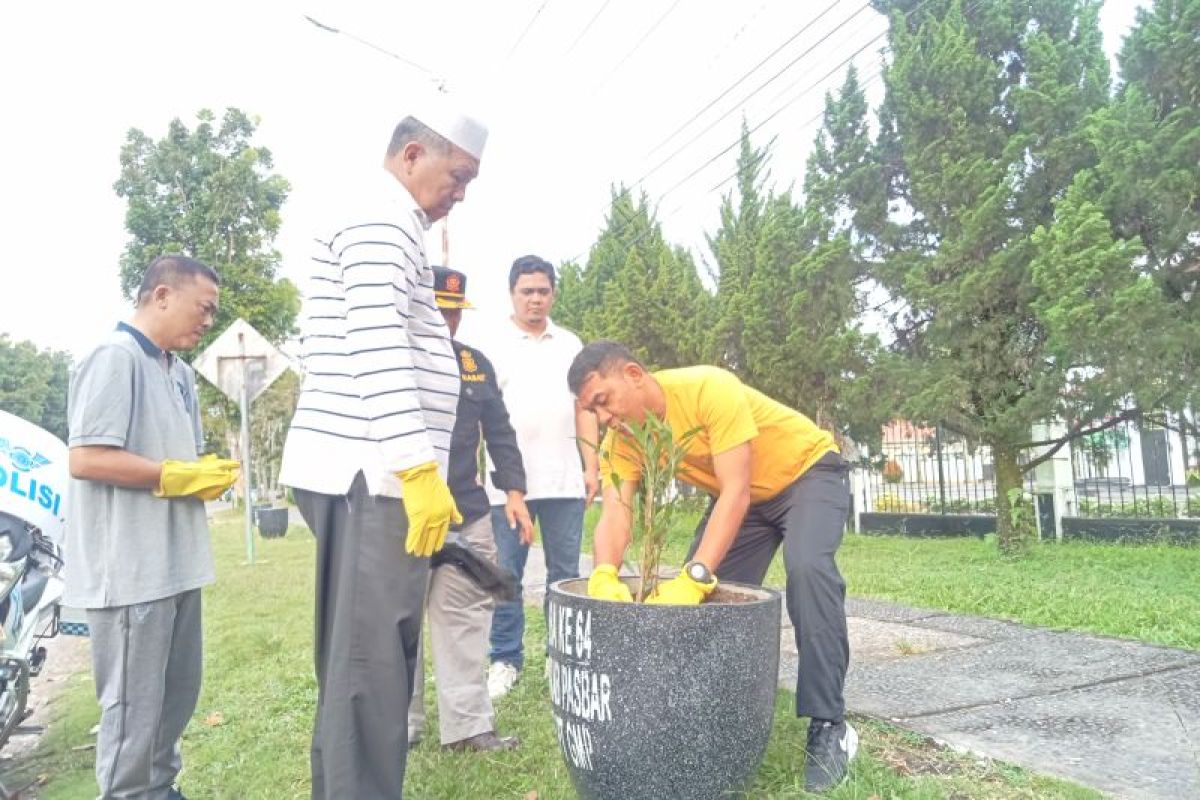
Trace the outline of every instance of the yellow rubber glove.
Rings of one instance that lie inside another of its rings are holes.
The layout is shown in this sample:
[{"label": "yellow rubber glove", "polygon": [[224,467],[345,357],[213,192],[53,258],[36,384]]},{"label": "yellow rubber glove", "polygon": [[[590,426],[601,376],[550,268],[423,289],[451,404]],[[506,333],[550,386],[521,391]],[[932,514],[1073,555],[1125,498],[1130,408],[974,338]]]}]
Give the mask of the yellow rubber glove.
[{"label": "yellow rubber glove", "polygon": [[589,597],[606,600],[622,602],[632,602],[632,595],[630,589],[619,580],[617,566],[609,564],[602,564],[595,567],[589,578],[587,588]]},{"label": "yellow rubber glove", "polygon": [[441,549],[451,524],[458,524],[463,522],[448,486],[439,473],[436,462],[431,461],[397,473],[403,488],[403,501],[409,524],[405,550],[412,555],[427,557]]},{"label": "yellow rubber glove", "polygon": [[659,584],[646,600],[646,604],[691,605],[698,605],[716,588],[718,581],[714,578],[710,584],[698,583],[685,573],[681,573],[675,577]]},{"label": "yellow rubber glove", "polygon": [[167,460],[163,462],[160,478],[160,485],[154,492],[154,496],[167,498],[178,497],[194,497],[204,500],[214,500],[221,496],[237,479],[240,473],[240,462],[234,460],[222,459],[211,454],[202,457],[196,461]]}]

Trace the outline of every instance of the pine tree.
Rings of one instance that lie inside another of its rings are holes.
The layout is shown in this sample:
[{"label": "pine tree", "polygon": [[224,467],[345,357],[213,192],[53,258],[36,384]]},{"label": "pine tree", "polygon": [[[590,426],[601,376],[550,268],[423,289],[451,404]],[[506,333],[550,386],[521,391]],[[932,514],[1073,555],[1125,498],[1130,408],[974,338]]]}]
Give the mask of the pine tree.
[{"label": "pine tree", "polygon": [[1142,270],[1156,281],[1178,317],[1179,326],[1152,347],[1173,352],[1174,360],[1161,366],[1170,373],[1179,391],[1173,401],[1180,406],[1200,404],[1200,0],[1157,0],[1150,9],[1141,9],[1119,55],[1123,83],[1112,105],[1095,116],[1088,132],[1100,158],[1088,187],[1111,221],[1115,237],[1137,243],[1143,259]]},{"label": "pine tree", "polygon": [[[1056,220],[1055,202],[1062,201],[1059,218],[1078,218],[1087,208],[1064,200],[1077,174],[1094,166],[1098,157],[1086,134],[1086,123],[1108,100],[1109,75],[1097,21],[1099,3],[1088,0],[1049,0],[1035,4],[997,3],[973,5],[968,13],[955,2],[880,3],[893,13],[890,36],[894,60],[885,70],[886,93],[875,152],[888,192],[889,216],[863,215],[884,256],[872,273],[893,298],[892,331],[911,388],[900,409],[915,420],[937,422],[991,445],[996,464],[1001,547],[1014,551],[1022,546],[1020,499],[1023,472],[1034,462],[1021,460],[1034,423],[1062,414],[1082,424],[1087,415],[1116,409],[1123,399],[1112,387],[1090,361],[1090,344],[1063,327],[1053,262],[1082,230],[1044,233]],[[1105,334],[1136,339],[1136,325],[1111,323]],[[1108,270],[1130,253],[1101,249]],[[863,207],[878,210],[878,199],[867,195]],[[1104,369],[1128,371],[1108,363]]]},{"label": "pine tree", "polygon": [[702,285],[690,255],[681,248],[672,248],[665,240],[644,196],[634,203],[627,192],[614,190],[606,227],[591,250],[586,268],[581,270],[569,264],[562,270],[555,316],[587,340],[606,338],[623,342],[651,368],[666,368],[696,363],[702,358],[710,297]]},{"label": "pine tree", "polygon": [[754,274],[766,203],[761,190],[770,176],[766,169],[768,148],[754,148],[750,142],[747,124],[743,121],[737,168],[736,189],[723,197],[720,209],[720,224],[716,232],[706,237],[716,263],[716,293],[713,308],[713,324],[706,349],[708,360],[731,370],[745,380],[751,376],[744,336],[746,320],[756,314],[751,293],[751,281]]}]

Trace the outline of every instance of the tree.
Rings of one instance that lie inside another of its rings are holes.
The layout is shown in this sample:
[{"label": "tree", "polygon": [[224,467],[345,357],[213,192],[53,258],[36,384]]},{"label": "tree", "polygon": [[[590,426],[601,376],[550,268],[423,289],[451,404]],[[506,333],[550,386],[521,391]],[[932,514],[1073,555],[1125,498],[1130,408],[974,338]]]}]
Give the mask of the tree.
[{"label": "tree", "polygon": [[606,225],[591,250],[586,267],[581,270],[568,263],[561,271],[555,315],[561,323],[577,331],[584,340],[607,338],[623,342],[651,368],[667,368],[697,363],[702,359],[709,300],[689,253],[666,242],[644,196],[634,201],[627,190],[614,190]]},{"label": "tree", "polygon": [[[871,221],[885,216],[881,171],[873,156],[868,121],[868,106],[855,69],[851,66],[837,97],[827,93],[822,127],[818,133],[805,173],[804,202],[798,226],[803,254],[794,264],[791,271],[795,292],[789,307],[791,324],[785,340],[792,359],[792,384],[798,406],[808,409],[819,425],[860,442],[877,443],[884,423],[894,415],[895,395],[890,389],[889,361],[877,335],[864,331],[870,285],[869,259],[878,251],[875,239],[864,232],[871,230]],[[863,198],[857,209],[851,199],[856,197]]]},{"label": "tree", "polygon": [[[138,129],[130,129],[120,153],[121,173],[113,188],[127,201],[126,226],[131,236],[121,257],[120,275],[123,294],[134,300],[145,267],[162,253],[179,252],[202,260],[217,272],[221,280],[221,304],[214,326],[196,348],[201,350],[240,316],[276,345],[294,333],[300,306],[299,292],[289,280],[277,278],[280,256],[272,246],[281,224],[280,210],[291,187],[284,178],[271,172],[273,165],[270,149],[252,144],[256,123],[242,111],[233,108],[227,110],[218,126],[211,110],[200,110],[194,130],[178,119],[171,120],[166,137],[156,142]],[[205,383],[200,384],[200,398],[206,437],[211,446],[232,450],[232,434],[239,425],[237,407]]]},{"label": "tree", "polygon": [[1173,355],[1174,362],[1164,365],[1177,390],[1171,401],[1177,408],[1200,401],[1200,151],[1200,0],[1157,0],[1150,9],[1139,9],[1136,23],[1119,52],[1123,84],[1110,106],[1094,115],[1087,133],[1099,156],[1095,168],[1081,177],[1080,193],[1101,208],[1112,226],[1112,236],[1136,247],[1141,272],[1154,280],[1178,317],[1179,324],[1157,333],[1167,336],[1151,342],[1149,332],[1140,339],[1148,347]]},{"label": "tree", "polygon": [[69,353],[40,349],[31,341],[12,342],[7,334],[0,334],[0,408],[45,429],[64,441],[68,439],[67,410],[67,391],[72,360]]},{"label": "tree", "polygon": [[299,398],[300,378],[296,372],[287,370],[255,400],[251,416],[250,432],[254,471],[253,482],[261,491],[272,492],[278,488],[278,473],[282,458],[284,440]]},{"label": "tree", "polygon": [[242,110],[228,109],[218,127],[210,110],[199,111],[194,131],[178,119],[171,120],[166,137],[156,142],[138,129],[130,129],[120,155],[121,173],[113,188],[127,201],[126,226],[131,236],[119,263],[124,296],[133,300],[146,266],[162,253],[178,252],[200,259],[217,270],[222,282],[221,307],[212,330],[200,345],[201,349],[238,317],[243,318],[276,344],[293,334],[299,307],[299,292],[287,279],[276,279],[280,256],[272,244],[281,224],[280,209],[290,189],[286,179],[270,172],[273,162],[269,149],[251,144],[256,125]]},{"label": "tree", "polygon": [[[1084,124],[1108,101],[1109,73],[1097,23],[1098,3],[1091,0],[1048,0],[1038,4],[990,3],[974,5],[968,13],[955,2],[877,4],[891,13],[890,37],[893,62],[885,68],[886,95],[875,150],[888,192],[889,215],[865,213],[860,221],[878,241],[883,257],[873,265],[874,278],[891,294],[894,347],[912,381],[901,410],[915,420],[936,422],[990,445],[996,462],[999,542],[1007,552],[1022,547],[1022,474],[1046,455],[1026,458],[1032,424],[1059,415],[1071,420],[1069,436],[1081,435],[1089,423],[1120,407],[1133,387],[1151,392],[1129,353],[1111,344],[1135,342],[1151,304],[1124,248],[1113,251],[1098,237],[1094,211],[1070,189],[1077,175],[1098,161]],[[1089,325],[1081,327],[1059,282],[1065,274],[1095,269],[1118,293],[1105,301],[1092,287]],[[876,197],[859,197],[865,209],[879,209]],[[1138,383],[1119,386],[1118,376],[1139,376]],[[1086,260],[1076,248],[1097,247]]]},{"label": "tree", "polygon": [[827,97],[825,123],[809,163],[803,208],[795,204],[789,191],[778,194],[766,187],[769,148],[754,148],[744,127],[739,155],[737,188],[722,200],[720,228],[709,237],[719,270],[714,329],[710,341],[710,358],[738,372],[747,383],[805,413],[843,440],[846,433],[868,440],[879,437],[885,393],[874,385],[879,348],[877,339],[861,332],[863,248],[840,220],[843,214],[837,183],[853,184],[869,161],[870,142],[866,126],[866,104],[852,70],[839,99]]},{"label": "tree", "polygon": [[765,313],[765,309],[756,311],[750,291],[751,282],[757,267],[758,250],[770,195],[763,197],[763,189],[770,177],[766,167],[770,148],[755,148],[750,141],[747,124],[743,119],[741,140],[737,159],[736,188],[724,196],[720,208],[720,224],[716,232],[706,237],[715,260],[716,295],[713,305],[712,327],[708,343],[708,359],[714,363],[722,365],[739,375],[744,381],[749,379],[751,369],[744,336],[746,321],[757,313]]}]

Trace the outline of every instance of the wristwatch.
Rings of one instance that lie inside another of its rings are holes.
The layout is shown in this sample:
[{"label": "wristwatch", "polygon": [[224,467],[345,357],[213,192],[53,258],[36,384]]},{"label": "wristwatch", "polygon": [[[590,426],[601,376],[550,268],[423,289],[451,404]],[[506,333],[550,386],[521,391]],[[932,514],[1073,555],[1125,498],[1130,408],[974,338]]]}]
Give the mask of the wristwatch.
[{"label": "wristwatch", "polygon": [[702,585],[709,585],[715,582],[716,578],[706,565],[698,561],[691,561],[684,565],[684,572],[695,582]]}]

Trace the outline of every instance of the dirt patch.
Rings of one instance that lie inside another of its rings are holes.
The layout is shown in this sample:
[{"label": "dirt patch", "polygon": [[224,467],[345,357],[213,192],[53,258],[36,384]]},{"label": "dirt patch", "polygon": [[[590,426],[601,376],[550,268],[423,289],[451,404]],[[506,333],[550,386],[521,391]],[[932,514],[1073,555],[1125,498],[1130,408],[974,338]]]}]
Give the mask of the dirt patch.
[{"label": "dirt patch", "polygon": [[704,601],[706,603],[726,603],[735,604],[761,602],[764,598],[735,589],[719,585]]},{"label": "dirt patch", "polygon": [[[991,759],[958,751],[930,737],[861,719],[861,725],[873,727],[870,747],[871,753],[896,774],[909,778],[930,777],[950,780],[963,779],[1004,790],[1007,785],[1003,777],[1005,767]],[[969,796],[948,787],[947,800],[972,800]],[[1027,791],[1020,791],[1006,796],[1026,798],[1036,796],[1032,788]]]},{"label": "dirt patch", "polygon": [[[32,680],[29,704],[32,713],[13,734],[0,752],[0,775],[21,776],[24,763],[34,752],[54,714],[55,702],[73,677],[89,670],[91,666],[89,640],[84,637],[61,635],[43,642],[47,652],[47,658],[40,675]],[[34,796],[21,792],[22,800]],[[5,787],[11,791],[21,788],[13,785]]]}]

